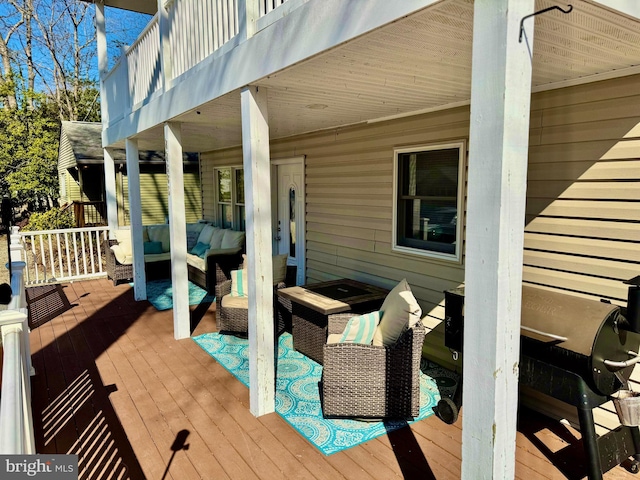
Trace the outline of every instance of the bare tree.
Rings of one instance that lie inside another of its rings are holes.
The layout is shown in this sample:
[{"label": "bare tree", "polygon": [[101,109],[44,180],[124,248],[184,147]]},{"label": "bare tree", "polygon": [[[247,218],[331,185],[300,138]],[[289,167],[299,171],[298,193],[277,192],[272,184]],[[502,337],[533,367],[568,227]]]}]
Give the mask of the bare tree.
[{"label": "bare tree", "polygon": [[14,0],[9,0],[7,7],[0,16],[0,27],[3,33],[0,36],[0,56],[2,67],[0,74],[0,96],[5,110],[15,110],[17,107],[17,101],[15,89],[16,73],[13,68],[14,53],[9,47],[12,37],[17,36],[20,28],[25,22],[24,12],[21,7],[21,3]]},{"label": "bare tree", "polygon": [[54,2],[41,0],[34,11],[34,18],[41,34],[39,39],[49,56],[49,62],[44,61],[37,66],[47,92],[55,101],[59,108],[60,120],[80,120],[78,106],[84,100],[82,96],[90,82],[90,73],[95,59],[95,32],[91,5],[73,0],[58,0]]}]

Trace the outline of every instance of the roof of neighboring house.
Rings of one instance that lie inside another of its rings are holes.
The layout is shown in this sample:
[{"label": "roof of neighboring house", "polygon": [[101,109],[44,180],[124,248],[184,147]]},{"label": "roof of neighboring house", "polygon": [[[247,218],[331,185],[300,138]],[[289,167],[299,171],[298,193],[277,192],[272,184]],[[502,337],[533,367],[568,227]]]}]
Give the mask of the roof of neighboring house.
[{"label": "roof of neighboring house", "polygon": [[[104,153],[102,145],[102,125],[97,122],[63,121],[61,127],[58,163],[58,170],[73,168],[78,165],[100,164],[104,163]],[[140,164],[164,164],[164,152],[154,151],[139,151]],[[126,163],[125,149],[113,149],[112,154],[116,163]],[[197,154],[185,153],[185,162],[197,162]]]}]

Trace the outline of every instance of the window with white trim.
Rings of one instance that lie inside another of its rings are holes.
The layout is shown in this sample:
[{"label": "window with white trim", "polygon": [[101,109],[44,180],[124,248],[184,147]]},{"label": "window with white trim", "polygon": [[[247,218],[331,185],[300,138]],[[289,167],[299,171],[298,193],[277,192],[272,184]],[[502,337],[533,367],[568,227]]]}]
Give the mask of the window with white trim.
[{"label": "window with white trim", "polygon": [[462,227],[462,216],[464,193],[464,163],[466,148],[465,141],[398,149],[394,153],[394,211],[393,250],[403,252],[456,261],[461,261]]},{"label": "window with white trim", "polygon": [[216,191],[216,217],[218,226],[225,228],[229,228],[244,231],[246,226],[245,215],[244,184],[244,173],[243,168],[228,167],[214,169],[214,175]]}]

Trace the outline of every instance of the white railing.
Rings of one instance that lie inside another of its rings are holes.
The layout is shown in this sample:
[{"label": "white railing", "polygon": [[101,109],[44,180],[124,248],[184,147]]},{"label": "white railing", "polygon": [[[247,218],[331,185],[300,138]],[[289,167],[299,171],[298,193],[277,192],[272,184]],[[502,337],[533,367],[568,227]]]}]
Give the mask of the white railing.
[{"label": "white railing", "polygon": [[103,241],[108,238],[108,227],[96,227],[20,232],[17,227],[13,227],[11,238],[11,261],[20,260],[26,262],[26,285],[66,282],[76,280],[102,277],[106,275],[103,247]]},{"label": "white railing", "polygon": [[260,16],[263,16],[267,14],[278,7],[284,4],[288,0],[261,0],[259,5],[260,11]]},{"label": "white railing", "polygon": [[151,96],[155,92],[162,88],[162,77],[160,55],[160,36],[158,20],[158,15],[156,15],[142,32],[136,41],[126,52],[126,62],[129,80],[128,84],[132,106],[135,106]]},{"label": "white railing", "polygon": [[169,40],[172,70],[171,77],[176,78],[202,61],[225,44],[239,33],[238,14],[238,2],[243,0],[221,0],[213,1],[191,0],[177,0],[168,8]]},{"label": "white railing", "polygon": [[31,362],[31,355],[29,339],[28,317],[27,313],[24,276],[25,262],[11,262],[12,275],[11,282],[12,297],[7,310],[0,311],[0,328],[3,352],[2,379],[2,388],[0,398],[0,454],[35,454],[35,447],[31,399],[30,376],[35,374]]},{"label": "white railing", "polygon": [[103,120],[105,124],[116,121],[122,118],[126,112],[131,110],[131,103],[129,94],[128,77],[126,61],[126,57],[123,51],[123,56],[119,59],[111,71],[105,77],[103,83],[102,98],[102,102],[106,103],[107,108],[103,109],[105,116]]},{"label": "white railing", "polygon": [[[248,25],[246,0],[172,0],[166,2],[167,21],[165,54],[170,56],[165,63],[172,66],[166,72],[162,71],[160,40],[160,27],[157,14],[153,18],[134,43],[123,52],[123,56],[103,79],[103,100],[106,104],[104,122],[107,124],[115,122],[131,112],[136,106],[149,99],[156,92],[170,87],[171,80],[175,79],[199,64],[206,58],[229,43],[233,38],[240,42],[244,38],[241,30]],[[252,0],[257,2],[258,17],[263,17],[285,4],[289,0]],[[290,3],[292,8],[300,5],[308,0],[297,0]]]}]

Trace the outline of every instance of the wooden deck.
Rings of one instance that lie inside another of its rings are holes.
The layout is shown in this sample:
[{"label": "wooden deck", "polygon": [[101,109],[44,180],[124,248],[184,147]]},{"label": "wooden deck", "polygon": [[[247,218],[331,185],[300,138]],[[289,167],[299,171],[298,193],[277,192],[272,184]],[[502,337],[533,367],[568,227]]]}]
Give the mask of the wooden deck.
[{"label": "wooden deck", "polygon": [[[275,413],[256,418],[248,411],[249,391],[191,340],[173,340],[172,311],[159,312],[147,302],[134,302],[132,289],[127,285],[114,286],[108,280],[95,280],[57,286],[29,288],[33,361],[37,374],[33,379],[33,408],[38,453],[79,453],[82,479],[128,478],[133,479],[311,479],[458,479],[461,465],[461,419],[454,425],[446,425],[434,416],[360,446],[326,457],[319,452]],[[516,477],[530,480],[535,478],[572,479],[584,477],[583,458],[576,432],[530,411],[522,411],[517,441]],[[192,307],[194,335],[215,330],[215,305]],[[619,467],[606,474],[607,479],[637,478]]]}]

